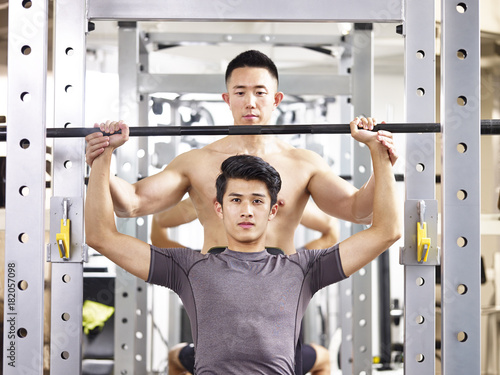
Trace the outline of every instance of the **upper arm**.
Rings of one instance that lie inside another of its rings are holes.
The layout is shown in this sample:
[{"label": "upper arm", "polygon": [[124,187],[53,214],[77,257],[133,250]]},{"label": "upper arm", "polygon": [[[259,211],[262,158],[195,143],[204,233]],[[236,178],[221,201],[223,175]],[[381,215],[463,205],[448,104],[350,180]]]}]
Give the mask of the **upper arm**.
[{"label": "upper arm", "polygon": [[118,232],[114,232],[100,241],[100,244],[96,250],[116,264],[128,272],[146,281],[149,274],[151,254],[150,249],[150,245],[142,241],[135,238]]},{"label": "upper arm", "polygon": [[343,241],[339,245],[339,252],[344,272],[348,277],[371,262],[394,243],[394,240],[383,231],[371,227],[355,234]]},{"label": "upper arm", "polygon": [[353,222],[357,222],[357,218],[353,214],[353,208],[357,190],[354,186],[332,172],[327,163],[317,154],[313,161],[314,165],[314,170],[308,184],[307,188],[318,207],[328,214],[337,218]]},{"label": "upper arm", "polygon": [[165,228],[171,228],[186,224],[193,221],[197,218],[197,214],[193,204],[190,198],[187,198],[180,202],[175,206],[169,209],[154,215],[154,219],[160,227]]},{"label": "upper arm", "polygon": [[135,217],[155,213],[169,208],[178,203],[189,189],[191,185],[190,177],[187,172],[190,164],[190,160],[184,153],[175,158],[163,171],[143,179],[134,184],[134,188],[136,200],[134,212],[131,216]]}]

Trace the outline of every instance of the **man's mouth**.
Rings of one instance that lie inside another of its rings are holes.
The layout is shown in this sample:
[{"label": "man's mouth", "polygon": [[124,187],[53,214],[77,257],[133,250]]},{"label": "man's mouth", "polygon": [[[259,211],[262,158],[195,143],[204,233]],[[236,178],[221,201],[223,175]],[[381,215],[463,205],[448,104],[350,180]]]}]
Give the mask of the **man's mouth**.
[{"label": "man's mouth", "polygon": [[250,228],[254,226],[254,224],[249,222],[244,222],[237,224],[241,227],[247,229],[245,228]]}]

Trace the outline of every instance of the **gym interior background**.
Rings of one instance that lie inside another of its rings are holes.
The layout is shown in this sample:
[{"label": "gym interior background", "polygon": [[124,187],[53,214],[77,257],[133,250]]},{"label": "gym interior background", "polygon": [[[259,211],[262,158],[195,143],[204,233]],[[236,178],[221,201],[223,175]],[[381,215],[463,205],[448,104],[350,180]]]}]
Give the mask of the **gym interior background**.
[{"label": "gym interior background", "polygon": [[[243,22],[139,22],[137,26],[144,32],[172,34],[178,38],[199,36],[199,42],[152,43],[148,45],[149,73],[222,75],[229,60],[242,50],[252,48],[260,49],[275,61],[281,74],[336,74],[339,69],[339,57],[343,52],[342,47],[332,46],[322,49],[304,48],[300,46],[282,46],[269,43],[269,38],[293,35],[320,35],[341,37],[350,33],[354,25],[347,23],[315,23]],[[481,285],[481,374],[500,374],[500,331],[497,318],[500,302],[500,135],[481,136],[481,253],[484,264],[484,281]],[[86,126],[108,119],[117,119],[119,115],[118,68],[118,26],[116,21],[98,21],[87,37],[85,114]],[[404,38],[396,32],[396,24],[374,24],[374,72],[372,117],[389,122],[405,122]],[[172,124],[176,121],[197,125],[228,125],[232,123],[230,113],[218,94],[202,94],[159,93],[151,99],[150,125]],[[481,5],[481,119],[500,119],[500,6],[497,0],[482,0]],[[339,123],[340,98],[317,95],[289,95],[281,106],[276,121],[283,123]],[[167,291],[153,291],[155,302],[154,327],[150,329],[153,350],[148,355],[149,370],[161,373],[166,355],[165,340],[173,346],[175,338],[167,318],[170,304],[175,304]],[[151,137],[149,143],[151,160],[150,173],[156,173],[177,153],[212,142],[216,136],[197,136],[178,140],[167,137]],[[402,344],[404,340],[403,324],[396,324],[398,311],[404,305],[403,268],[399,263],[398,247],[390,250],[391,296],[393,317],[391,330],[393,344]],[[282,136],[298,147],[308,147],[322,154],[337,173],[341,174],[340,136]],[[7,124],[7,61],[8,1],[0,0],[0,126]],[[338,341],[335,301],[338,292],[334,290],[319,299],[315,308],[322,307],[329,315],[328,341],[324,343],[331,350],[332,360],[337,365]],[[50,26],[48,42],[47,127],[53,125],[53,97],[52,53],[53,30]],[[201,231],[199,224],[194,223],[171,233],[178,241],[194,248],[200,247],[202,238],[192,234]],[[86,275],[89,280],[102,282],[103,277],[94,271],[106,268],[105,277],[114,277],[113,266],[91,255]],[[440,54],[440,5],[436,3],[436,85],[437,89],[436,122],[439,122]],[[50,263],[46,262],[45,328],[46,358],[48,358],[50,338]],[[50,209],[51,153],[52,140],[47,140],[47,218]],[[436,134],[436,197],[440,201],[440,135]],[[405,136],[398,134],[397,138],[401,156],[395,170],[397,174],[404,174]],[[0,216],[0,270],[3,279],[4,221],[5,209]],[[316,235],[300,228],[296,240],[298,245]],[[377,358],[379,331],[373,323],[373,356]],[[206,41],[206,35],[226,35],[227,39],[219,44]],[[377,319],[378,309],[376,305],[378,290],[373,289],[374,312],[373,319]],[[5,142],[0,142],[0,157],[6,158]],[[5,159],[1,160],[0,171],[5,180]],[[395,372],[401,371],[396,359],[392,366]],[[5,188],[2,184],[0,202],[4,202]],[[440,329],[438,312],[436,332],[438,338]],[[403,203],[405,189],[401,185],[401,198]],[[47,241],[50,220],[46,219]],[[334,373],[343,373],[335,365]],[[49,26],[53,16],[49,12]],[[435,373],[441,373],[438,364]],[[435,289],[439,300],[439,288]],[[104,346],[114,344],[105,341]],[[92,293],[90,285],[86,292]],[[49,371],[48,362],[44,368]]]}]

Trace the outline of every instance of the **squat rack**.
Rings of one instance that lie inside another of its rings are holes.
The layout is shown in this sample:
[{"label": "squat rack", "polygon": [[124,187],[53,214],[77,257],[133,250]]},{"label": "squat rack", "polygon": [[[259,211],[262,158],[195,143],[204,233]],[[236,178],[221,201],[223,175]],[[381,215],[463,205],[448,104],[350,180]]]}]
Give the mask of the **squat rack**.
[{"label": "squat rack", "polygon": [[[45,127],[47,58],[48,2],[9,1],[8,118],[9,122],[6,213],[4,374],[8,375],[22,373],[42,374],[43,365],[43,268],[45,260]],[[471,374],[480,372],[480,283],[479,186],[480,116],[479,3],[466,1],[460,3],[442,0],[442,63],[443,189],[442,310],[443,374]],[[433,1],[388,2],[384,0],[320,1],[312,7],[300,0],[246,2],[241,0],[189,1],[180,3],[174,0],[120,1],[56,1],[55,34],[55,127],[84,124],[85,37],[90,20],[111,19],[123,21],[136,20],[289,21],[404,22],[407,122],[434,122],[434,85],[435,65],[434,40],[435,22]],[[65,217],[71,220],[71,252],[68,259],[60,259],[58,247],[50,243],[47,252],[52,265],[52,323],[51,374],[81,373],[81,298],[83,267],[86,252],[83,237],[83,139],[54,140],[53,196],[51,200],[51,243]],[[405,372],[409,374],[434,373],[435,266],[440,258],[436,244],[432,243],[427,264],[419,263],[407,249],[415,246],[414,221],[423,200],[430,234],[436,226],[437,208],[434,193],[434,137],[431,133],[407,136],[405,249],[401,258],[405,268]],[[121,111],[135,111],[131,116],[141,117],[137,98],[121,97]],[[365,369],[355,373],[371,373],[371,364],[361,364]],[[137,35],[128,34],[141,52]],[[465,58],[460,58],[457,51],[466,51]],[[139,62],[147,58],[146,53],[140,53]],[[120,66],[120,73],[131,67]],[[364,47],[354,42],[353,49]],[[260,9],[267,9],[263,16]]]}]

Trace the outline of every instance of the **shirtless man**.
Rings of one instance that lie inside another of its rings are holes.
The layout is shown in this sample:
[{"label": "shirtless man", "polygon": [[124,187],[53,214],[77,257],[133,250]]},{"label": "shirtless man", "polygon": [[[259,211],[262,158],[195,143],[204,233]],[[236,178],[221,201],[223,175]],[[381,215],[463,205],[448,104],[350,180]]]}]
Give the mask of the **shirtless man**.
[{"label": "shirtless man", "polygon": [[[189,151],[178,156],[161,172],[132,184],[113,176],[110,184],[115,212],[119,217],[136,217],[159,212],[174,206],[188,191],[199,219],[204,228],[203,254],[213,247],[219,246],[225,230],[212,208],[215,197],[214,181],[219,172],[219,166],[227,157],[237,154],[248,154],[261,157],[275,168],[281,175],[283,186],[278,199],[279,210],[276,219],[269,223],[269,232],[266,238],[267,246],[280,248],[287,254],[295,253],[293,235],[300,221],[305,206],[311,195],[321,210],[332,216],[356,223],[370,224],[373,204],[374,182],[372,178],[359,190],[333,173],[327,163],[317,154],[311,151],[295,148],[272,135],[237,135],[225,137],[202,148]],[[272,113],[282,101],[284,93],[278,91],[278,73],[275,64],[265,55],[257,51],[245,51],[229,63],[226,73],[226,85],[228,92],[221,95],[233,114],[234,125],[269,125]],[[87,145],[86,158],[89,165],[109,146],[110,138],[97,131],[86,137]],[[391,133],[379,130],[377,139],[386,149],[393,165],[397,158]],[[98,125],[101,131],[112,133],[122,127],[123,142],[128,139],[128,127],[120,122],[108,122]],[[370,118],[357,118],[353,121],[357,127],[372,130],[376,120]]]}]

